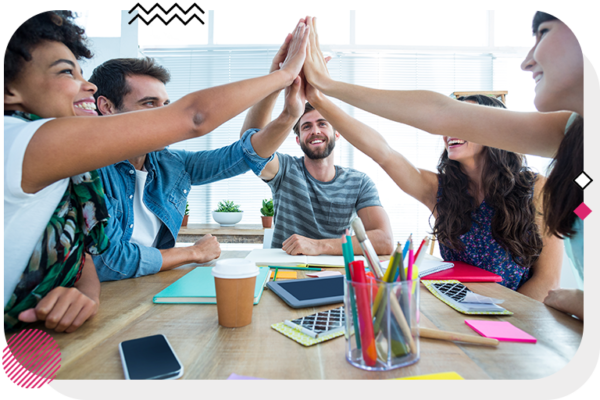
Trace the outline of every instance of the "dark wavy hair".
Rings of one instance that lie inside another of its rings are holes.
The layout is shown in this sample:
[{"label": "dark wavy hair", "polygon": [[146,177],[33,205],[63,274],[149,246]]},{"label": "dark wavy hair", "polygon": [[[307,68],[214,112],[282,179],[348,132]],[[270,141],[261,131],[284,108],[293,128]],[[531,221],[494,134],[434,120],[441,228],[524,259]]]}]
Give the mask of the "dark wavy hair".
[{"label": "dark wavy hair", "polygon": [[[517,264],[527,268],[531,267],[538,258],[544,245],[536,221],[537,213],[533,199],[536,176],[529,167],[521,154],[484,146],[483,151],[484,162],[482,174],[482,188],[485,195],[484,200],[495,210],[491,224],[492,236],[508,253]],[[434,209],[437,214],[433,230],[439,242],[450,248],[461,251],[465,248],[459,236],[467,233],[472,225],[471,215],[479,206],[469,191],[469,177],[462,171],[460,162],[448,159],[448,150],[445,149],[438,164],[439,181],[442,189]],[[500,100],[482,94],[459,98],[460,101],[473,101],[483,105],[506,108]]]},{"label": "dark wavy hair", "polygon": [[[573,181],[583,172],[583,134],[584,124],[582,116],[577,116],[570,127],[560,145],[556,155],[549,167],[550,172],[543,191],[543,211],[545,224],[548,232],[560,238],[569,237],[576,233],[573,228],[577,215],[573,212],[584,200],[583,189]],[[561,20],[550,14],[537,11],[532,20],[532,29],[534,36],[538,31],[539,27],[544,21]]]},{"label": "dark wavy hair", "polygon": [[131,91],[131,87],[127,83],[126,76],[142,75],[149,76],[158,80],[166,85],[170,80],[170,75],[167,69],[158,64],[155,60],[149,57],[143,58],[126,58],[112,59],[107,61],[95,68],[89,81],[97,86],[98,90],[94,94],[96,101],[99,96],[103,96],[110,100],[119,111],[121,109],[124,97]]},{"label": "dark wavy hair", "polygon": [[573,211],[585,200],[582,188],[573,181],[583,172],[583,133],[584,125],[583,118],[578,115],[572,123],[560,145],[556,155],[548,168],[551,170],[543,190],[543,211],[545,224],[549,233],[561,238],[565,236],[569,237],[575,234],[573,227],[577,216]]},{"label": "dark wavy hair", "polygon": [[9,93],[6,87],[16,79],[26,63],[32,60],[31,51],[43,41],[55,41],[60,42],[67,46],[78,60],[84,58],[90,59],[94,54],[88,49],[86,41],[85,30],[74,23],[75,15],[70,11],[48,11],[34,16],[23,23],[12,36],[7,47],[4,60],[4,81],[5,93]]}]

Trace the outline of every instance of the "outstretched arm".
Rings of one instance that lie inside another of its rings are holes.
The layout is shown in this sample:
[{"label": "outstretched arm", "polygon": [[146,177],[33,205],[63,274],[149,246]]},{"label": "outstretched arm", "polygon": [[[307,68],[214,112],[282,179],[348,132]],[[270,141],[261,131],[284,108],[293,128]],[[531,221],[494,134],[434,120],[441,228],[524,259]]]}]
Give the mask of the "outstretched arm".
[{"label": "outstretched arm", "polygon": [[567,112],[542,113],[536,112],[523,113],[490,107],[484,107],[457,101],[436,92],[424,91],[379,90],[337,81],[330,78],[319,45],[315,18],[307,17],[307,24],[311,27],[309,49],[303,71],[309,83],[325,94],[377,115],[418,128],[437,135],[446,135],[505,150],[548,157],[554,156],[564,136],[564,128],[571,113]]},{"label": "outstretched arm", "polygon": [[518,290],[520,293],[542,302],[551,290],[559,288],[564,248],[562,240],[554,235],[548,233],[545,227],[542,216],[543,203],[542,198],[542,190],[546,180],[543,176],[539,175],[534,188],[534,201],[538,214],[536,219],[539,230],[543,240],[543,248],[539,257],[533,267],[533,276],[524,284]]},{"label": "outstretched arm", "polygon": [[[271,115],[278,96],[281,90],[277,90],[272,93],[257,103],[249,109],[243,124],[240,136],[249,129],[255,128],[260,129],[264,128],[271,120]],[[288,34],[283,44],[275,56],[269,70],[269,74],[279,70],[279,66],[286,58],[292,35]]]},{"label": "outstretched arm", "polygon": [[402,190],[428,207],[432,212],[435,205],[438,186],[437,174],[430,171],[420,169],[411,164],[403,155],[391,148],[381,134],[372,128],[345,113],[330,100],[311,85],[306,84],[306,95],[308,100],[335,129],[355,147],[377,162]]},{"label": "outstretched arm", "polygon": [[255,78],[194,92],[167,106],[152,110],[144,110],[99,118],[93,117],[60,118],[48,122],[41,126],[29,143],[24,156],[21,186],[26,193],[34,193],[59,180],[162,148],[172,143],[206,134],[266,96],[291,84],[300,72],[305,56],[308,29],[302,20],[298,25],[291,43],[299,43],[294,54],[289,52],[280,70],[263,77]]}]

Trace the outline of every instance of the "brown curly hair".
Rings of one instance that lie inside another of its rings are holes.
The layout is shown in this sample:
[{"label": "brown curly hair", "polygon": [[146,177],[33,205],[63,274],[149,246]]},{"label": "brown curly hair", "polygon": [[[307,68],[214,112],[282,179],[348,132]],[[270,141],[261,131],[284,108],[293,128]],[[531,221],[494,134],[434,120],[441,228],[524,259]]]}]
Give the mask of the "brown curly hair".
[{"label": "brown curly hair", "polygon": [[12,36],[7,47],[4,60],[4,81],[5,93],[7,93],[7,86],[15,80],[26,63],[32,60],[31,51],[44,40],[60,42],[67,46],[78,60],[84,58],[90,59],[93,55],[86,42],[85,30],[73,22],[75,15],[70,11],[50,11],[38,14],[24,22],[15,32]]},{"label": "brown curly hair", "polygon": [[[482,174],[482,188],[485,195],[485,201],[495,210],[491,224],[492,236],[507,252],[517,264],[529,268],[534,264],[542,250],[543,243],[536,221],[537,212],[533,201],[534,187],[537,178],[533,171],[527,166],[524,157],[520,154],[485,146],[483,150],[484,164]],[[448,151],[444,150],[437,167],[439,175],[440,191],[434,210],[437,214],[433,230],[439,242],[450,248],[460,251],[464,250],[464,245],[460,239],[461,235],[466,234],[472,226],[471,214],[479,207],[474,198],[469,192],[469,177],[462,171],[460,163],[448,158]],[[480,95],[458,98],[464,101],[469,100],[485,105],[505,107],[499,100]]]}]

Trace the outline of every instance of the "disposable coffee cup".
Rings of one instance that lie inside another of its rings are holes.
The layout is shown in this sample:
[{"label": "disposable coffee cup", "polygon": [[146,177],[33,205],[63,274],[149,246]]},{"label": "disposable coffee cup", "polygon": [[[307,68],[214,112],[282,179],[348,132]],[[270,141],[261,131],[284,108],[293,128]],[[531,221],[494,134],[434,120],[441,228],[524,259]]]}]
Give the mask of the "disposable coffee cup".
[{"label": "disposable coffee cup", "polygon": [[256,277],[259,273],[259,269],[254,262],[244,259],[227,259],[217,261],[215,266],[212,271],[215,281],[217,303],[218,319],[219,324],[224,327],[233,328],[242,327],[248,325],[252,322],[252,315],[254,300],[254,293]]}]

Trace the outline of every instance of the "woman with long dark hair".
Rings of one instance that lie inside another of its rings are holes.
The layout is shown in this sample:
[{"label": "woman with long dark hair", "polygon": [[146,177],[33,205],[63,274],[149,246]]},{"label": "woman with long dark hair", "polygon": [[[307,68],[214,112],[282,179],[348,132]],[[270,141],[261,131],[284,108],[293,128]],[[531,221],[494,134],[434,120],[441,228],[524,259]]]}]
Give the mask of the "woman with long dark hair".
[{"label": "woman with long dark hair", "polygon": [[[314,18],[308,18],[308,24],[312,27],[308,53],[304,67],[304,73],[309,83],[323,93],[377,115],[421,129],[433,134],[446,135],[489,146],[515,152],[554,158],[554,165],[544,192],[544,212],[543,217],[549,233],[565,240],[566,250],[579,276],[583,279],[583,223],[573,212],[583,198],[580,187],[572,181],[583,169],[583,55],[575,35],[565,24],[553,16],[542,12],[536,12],[532,26],[536,41],[522,65],[523,70],[532,72],[536,83],[535,105],[540,112],[527,113],[504,110],[494,107],[479,107],[463,102],[456,102],[438,93],[430,91],[378,90],[336,81],[330,78],[324,59],[319,47]],[[579,290],[552,289],[544,302],[548,305],[583,319],[583,292]]]},{"label": "woman with long dark hair", "polygon": [[[431,211],[435,221],[433,232],[439,241],[442,257],[446,260],[461,261],[495,273],[502,277],[502,285],[538,300],[542,301],[550,290],[558,287],[562,260],[562,248],[560,240],[552,235],[544,235],[543,221],[541,217],[542,201],[541,194],[545,179],[528,168],[522,155],[444,136],[444,150],[440,158],[436,173],[415,167],[399,152],[390,148],[386,141],[378,132],[346,114],[308,84],[306,91],[309,102],[354,146],[377,162],[403,191],[421,202]],[[475,95],[458,99],[482,106],[506,108],[501,101],[484,95]]]}]

